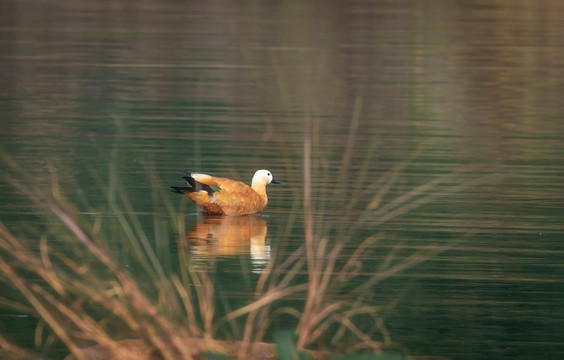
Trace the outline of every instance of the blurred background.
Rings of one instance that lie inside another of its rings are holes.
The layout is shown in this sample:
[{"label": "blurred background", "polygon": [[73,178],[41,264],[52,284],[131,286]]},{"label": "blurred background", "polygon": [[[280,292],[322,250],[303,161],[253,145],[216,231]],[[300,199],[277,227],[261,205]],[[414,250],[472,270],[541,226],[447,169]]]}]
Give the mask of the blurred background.
[{"label": "blurred background", "polygon": [[[303,205],[304,145],[311,146],[312,202],[316,236],[333,240],[347,232],[349,246],[376,233],[382,238],[366,262],[375,275],[385,262],[397,262],[430,247],[449,246],[448,250],[370,287],[369,302],[389,306],[381,315],[389,336],[411,354],[460,359],[556,359],[564,355],[564,161],[564,35],[564,2],[559,0],[397,1],[178,1],[57,1],[7,0],[0,3],[0,150],[14,159],[39,186],[51,191],[54,179],[87,221],[98,222],[110,237],[116,210],[107,205],[112,185],[127,190],[134,212],[150,235],[155,224],[169,224],[170,216],[151,193],[184,184],[174,167],[233,178],[249,183],[255,169],[268,168],[282,184],[268,187],[270,201],[263,218],[252,225],[261,235],[243,248],[185,244],[181,231],[171,230],[166,244],[153,243],[159,257],[173,273],[178,266],[177,253],[187,251],[206,269],[210,253],[219,259],[216,279],[226,298],[244,303],[252,294],[257,276],[274,253],[282,259],[304,243]],[[50,228],[20,191],[6,182],[0,183],[0,219],[13,234],[35,241]],[[0,315],[0,332],[16,343],[33,348],[37,318],[5,308]],[[171,203],[185,213],[186,234],[202,225],[194,205],[171,193]],[[127,245],[113,238],[116,258],[129,265]],[[406,193],[412,206],[393,214],[394,207]],[[430,197],[421,196],[432,186]]]}]

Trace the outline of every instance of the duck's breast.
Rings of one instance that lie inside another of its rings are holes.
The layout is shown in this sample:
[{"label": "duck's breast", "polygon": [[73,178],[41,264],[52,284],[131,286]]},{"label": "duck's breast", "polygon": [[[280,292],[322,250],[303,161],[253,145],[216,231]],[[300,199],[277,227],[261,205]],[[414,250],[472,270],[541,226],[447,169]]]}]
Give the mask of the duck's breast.
[{"label": "duck's breast", "polygon": [[264,209],[267,203],[267,198],[259,195],[252,188],[245,184],[240,182],[228,179],[220,179],[223,181],[219,181],[221,189],[217,192],[214,193],[216,203],[220,205],[224,213],[230,215],[241,215],[257,213]]}]

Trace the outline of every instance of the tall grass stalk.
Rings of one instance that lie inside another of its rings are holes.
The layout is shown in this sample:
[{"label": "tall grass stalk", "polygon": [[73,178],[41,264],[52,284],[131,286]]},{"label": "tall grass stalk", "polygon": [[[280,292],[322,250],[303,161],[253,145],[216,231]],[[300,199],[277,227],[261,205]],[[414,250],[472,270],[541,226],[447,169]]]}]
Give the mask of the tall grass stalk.
[{"label": "tall grass stalk", "polygon": [[[191,265],[184,252],[179,252],[181,266],[178,273],[170,274],[161,263],[125,189],[118,176],[115,167],[111,168],[107,201],[119,224],[126,243],[151,284],[141,284],[135,275],[122,267],[109,249],[109,241],[100,236],[102,225],[97,219],[94,224],[87,223],[73,205],[66,200],[58,182],[56,170],[51,166],[51,187],[48,192],[38,187],[12,158],[3,154],[2,159],[11,171],[3,175],[8,183],[22,192],[46,213],[51,214],[67,230],[54,232],[57,240],[69,245],[67,252],[56,249],[52,244],[54,234],[40,235],[37,247],[15,236],[0,222],[0,279],[19,292],[26,301],[23,305],[9,297],[0,297],[0,303],[20,311],[38,315],[76,359],[87,359],[82,348],[93,343],[119,359],[139,358],[139,354],[121,340],[123,334],[140,339],[147,350],[164,359],[194,359],[206,350],[228,353],[240,359],[250,358],[258,345],[273,331],[273,321],[279,314],[296,317],[297,347],[301,351],[325,345],[317,341],[329,334],[333,342],[352,338],[350,349],[377,352],[394,343],[380,316],[385,307],[370,304],[370,294],[378,283],[452,248],[466,237],[442,246],[428,246],[403,259],[397,259],[393,250],[381,264],[378,272],[367,277],[369,270],[363,270],[363,261],[385,235],[377,233],[355,242],[355,250],[346,249],[353,234],[367,224],[382,224],[442,196],[456,194],[470,187],[494,181],[497,177],[491,176],[459,182],[458,178],[470,170],[461,169],[429,181],[385,203],[384,199],[404,169],[423,149],[416,149],[410,158],[399,164],[381,179],[382,186],[374,190],[366,207],[353,222],[350,228],[340,229],[335,238],[322,231],[316,213],[313,185],[315,142],[319,135],[314,116],[307,115],[305,121],[303,152],[303,191],[301,195],[304,219],[304,243],[284,259],[274,259],[269,262],[256,283],[254,300],[233,310],[226,300],[223,309],[217,309],[219,296],[213,277]],[[353,147],[363,101],[360,96],[356,102],[338,184],[344,185],[351,167]],[[177,209],[163,192],[151,193],[153,201],[162,204],[172,227],[185,234],[184,200]],[[368,170],[371,161],[364,159],[355,188],[370,188]],[[233,347],[215,339],[228,325],[232,330],[232,338],[239,340]],[[361,190],[354,190],[348,199],[339,199],[349,211],[360,203]],[[153,215],[154,237],[163,240],[167,235],[158,216]],[[23,352],[0,336],[0,346],[15,354]],[[291,214],[284,234],[290,234],[295,225],[297,214]],[[367,330],[355,320],[360,316],[371,320],[372,329]],[[292,298],[304,299],[302,305],[291,306],[283,301]],[[153,188],[163,188],[159,177],[151,177]],[[377,144],[371,142],[366,158],[373,157]],[[353,298],[339,295],[346,286]],[[368,279],[362,282],[350,282],[360,276]],[[45,332],[40,324],[37,334]]]}]

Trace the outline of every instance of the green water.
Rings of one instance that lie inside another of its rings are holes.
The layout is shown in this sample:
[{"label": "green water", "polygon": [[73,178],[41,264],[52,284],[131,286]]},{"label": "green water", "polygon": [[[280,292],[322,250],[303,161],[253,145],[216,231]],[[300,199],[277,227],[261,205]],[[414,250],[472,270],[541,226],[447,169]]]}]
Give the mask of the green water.
[{"label": "green water", "polygon": [[[346,239],[349,252],[369,235],[381,236],[363,261],[371,271],[359,276],[359,283],[418,252],[444,247],[443,251],[370,287],[369,302],[385,307],[380,316],[393,343],[412,354],[460,359],[556,359],[564,356],[564,269],[562,264],[564,224],[564,43],[561,36],[564,2],[536,1],[264,2],[207,2],[141,1],[136,3],[60,1],[55,3],[14,1],[2,5],[0,20],[0,146],[48,193],[54,177],[87,222],[99,222],[101,233],[111,237],[119,223],[106,195],[125,189],[133,208],[119,210],[138,217],[166,271],[174,272],[183,265],[178,255],[185,252],[202,271],[214,271],[223,297],[237,305],[251,300],[256,280],[268,261],[287,257],[304,243],[303,194],[304,138],[312,144],[312,201],[315,238]],[[269,205],[253,226],[262,236],[254,243],[193,242],[195,225],[203,222],[192,203],[171,192],[170,202],[185,215],[185,229],[176,230],[161,198],[152,195],[183,184],[176,167],[248,181],[256,169],[268,168],[283,184],[268,186]],[[51,226],[21,192],[5,181],[0,182],[0,219],[14,234],[34,241]],[[2,336],[31,347],[37,320],[3,307],[0,325]],[[132,267],[129,245],[117,237],[112,239],[114,254],[124,267]],[[169,230],[166,236],[154,236],[155,219]]]}]

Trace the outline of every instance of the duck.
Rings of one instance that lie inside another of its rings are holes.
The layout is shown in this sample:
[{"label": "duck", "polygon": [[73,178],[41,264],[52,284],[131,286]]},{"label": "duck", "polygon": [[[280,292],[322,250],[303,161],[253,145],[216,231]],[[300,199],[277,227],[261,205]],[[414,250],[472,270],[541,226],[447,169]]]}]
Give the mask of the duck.
[{"label": "duck", "polygon": [[278,180],[274,179],[272,173],[268,170],[262,169],[255,172],[251,182],[251,186],[241,182],[227,178],[210,176],[210,175],[179,169],[175,169],[189,175],[183,177],[189,186],[183,187],[171,186],[174,192],[187,195],[201,210],[204,214],[217,215],[239,216],[255,214],[261,212],[266,206],[268,202],[266,191],[267,184],[281,184]]}]

